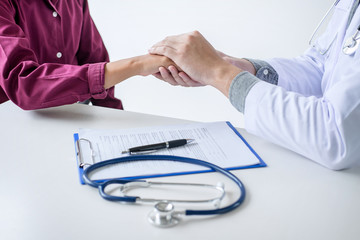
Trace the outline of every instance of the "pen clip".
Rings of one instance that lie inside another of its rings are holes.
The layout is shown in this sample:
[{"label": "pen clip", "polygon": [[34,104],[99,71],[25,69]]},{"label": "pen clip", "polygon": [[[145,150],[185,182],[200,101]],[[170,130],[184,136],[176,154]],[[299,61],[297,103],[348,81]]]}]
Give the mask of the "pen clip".
[{"label": "pen clip", "polygon": [[126,151],[122,151],[122,154],[137,155],[151,154],[152,153],[159,151],[157,150],[152,150],[142,151],[136,152],[132,152],[128,150]]},{"label": "pen clip", "polygon": [[133,155],[137,154],[138,155],[145,154],[149,154],[160,150],[165,149],[173,148],[183,146],[194,141],[194,139],[178,139],[176,140],[172,140],[164,142],[146,145],[134,147],[122,152],[122,154],[128,154]]}]

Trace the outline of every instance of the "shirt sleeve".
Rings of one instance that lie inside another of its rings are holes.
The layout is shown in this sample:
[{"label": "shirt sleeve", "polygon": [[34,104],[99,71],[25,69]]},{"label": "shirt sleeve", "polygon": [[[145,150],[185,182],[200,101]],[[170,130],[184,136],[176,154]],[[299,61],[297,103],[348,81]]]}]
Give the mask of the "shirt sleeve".
[{"label": "shirt sleeve", "polygon": [[278,83],[278,75],[276,71],[268,62],[262,60],[246,58],[244,59],[248,61],[254,66],[256,74],[254,75],[257,77],[262,80],[272,84],[277,85]]},{"label": "shirt sleeve", "polygon": [[[87,0],[83,0],[83,27],[82,29],[79,50],[77,54],[79,65],[102,62],[109,62],[109,57],[108,53],[101,36],[90,14],[89,8]],[[115,86],[106,91],[107,93],[105,98],[96,98],[92,97],[90,100],[94,105],[114,108],[123,109],[122,102],[115,97]],[[91,73],[89,74],[89,78],[100,74],[100,77],[104,77],[103,69],[96,69]],[[95,75],[92,74],[95,73]]]},{"label": "shirt sleeve", "polygon": [[245,105],[245,101],[248,94],[250,90],[254,85],[260,81],[260,79],[248,72],[244,71],[243,71],[236,76],[231,83],[229,91],[229,99],[232,104],[236,109],[242,113],[244,113]]},{"label": "shirt sleeve", "polygon": [[277,85],[278,79],[278,75],[274,68],[269,64],[266,61],[253,59],[245,59],[251,62],[254,67],[256,72],[255,76],[247,72],[242,72],[235,77],[232,82],[230,88],[229,94],[229,98],[234,107],[239,111],[243,113],[245,106],[245,100],[247,95],[250,90],[255,84],[261,80],[265,81],[272,84]]}]

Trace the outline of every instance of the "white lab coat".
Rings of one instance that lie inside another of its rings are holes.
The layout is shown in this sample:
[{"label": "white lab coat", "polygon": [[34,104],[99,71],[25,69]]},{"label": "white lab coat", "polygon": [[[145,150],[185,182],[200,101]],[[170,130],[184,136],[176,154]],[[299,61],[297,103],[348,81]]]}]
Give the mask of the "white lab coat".
[{"label": "white lab coat", "polygon": [[[349,26],[347,26],[348,18],[354,0],[341,0],[336,7],[334,14],[325,32],[316,43],[316,48],[312,47],[301,56],[293,59],[271,59],[267,62],[273,66],[279,75],[278,87],[265,82],[256,83],[247,96],[245,104],[245,128],[250,132],[263,137],[282,146],[286,147],[318,163],[331,169],[338,170],[351,167],[360,164],[360,48],[351,56],[346,55],[341,51],[346,39],[354,34],[360,23],[360,6],[356,11]],[[327,50],[326,54],[321,55],[318,49]]]}]

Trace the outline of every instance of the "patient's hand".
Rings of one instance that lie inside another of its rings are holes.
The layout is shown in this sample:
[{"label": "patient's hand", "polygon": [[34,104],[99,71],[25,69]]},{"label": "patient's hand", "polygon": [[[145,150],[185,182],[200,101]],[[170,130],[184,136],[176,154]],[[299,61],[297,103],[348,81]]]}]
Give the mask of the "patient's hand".
[{"label": "patient's hand", "polygon": [[167,68],[170,66],[174,67],[177,70],[181,70],[172,60],[165,56],[147,54],[143,55],[111,62],[105,64],[105,71],[104,88],[107,89],[114,86],[119,83],[129,78],[137,75],[146,76],[159,73],[159,68]]},{"label": "patient's hand", "polygon": [[155,77],[159,79],[167,82],[172,85],[176,86],[178,85],[186,87],[192,87],[205,86],[202,84],[192,79],[184,72],[180,70],[176,67],[172,65],[171,64],[168,68],[162,67],[159,68],[159,72],[153,74]]},{"label": "patient's hand", "polygon": [[134,58],[134,61],[138,61],[140,63],[139,66],[139,71],[140,75],[145,76],[147,76],[153,74],[159,73],[159,68],[163,67],[164,68],[169,68],[167,67],[172,66],[176,69],[180,69],[172,60],[167,57],[164,56],[147,54],[148,55],[144,55],[140,56]]},{"label": "patient's hand", "polygon": [[203,86],[202,84],[193,80],[175,64],[172,60],[165,56],[148,54],[136,57],[134,61],[140,61],[140,75],[145,76],[152,74],[159,79],[163,80],[167,82],[172,85],[191,86]]}]

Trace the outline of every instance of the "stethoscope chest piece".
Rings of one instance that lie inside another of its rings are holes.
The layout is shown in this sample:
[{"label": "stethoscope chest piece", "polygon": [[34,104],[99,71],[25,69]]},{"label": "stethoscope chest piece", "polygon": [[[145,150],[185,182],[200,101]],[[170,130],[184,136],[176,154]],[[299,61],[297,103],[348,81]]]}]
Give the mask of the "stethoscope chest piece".
[{"label": "stethoscope chest piece", "polygon": [[174,210],[174,206],[172,203],[168,202],[160,202],[155,205],[155,206],[153,210],[149,213],[148,218],[149,222],[154,225],[158,227],[164,227],[162,228],[170,227],[174,226],[178,224],[180,220],[179,219],[176,215],[177,215]]}]

